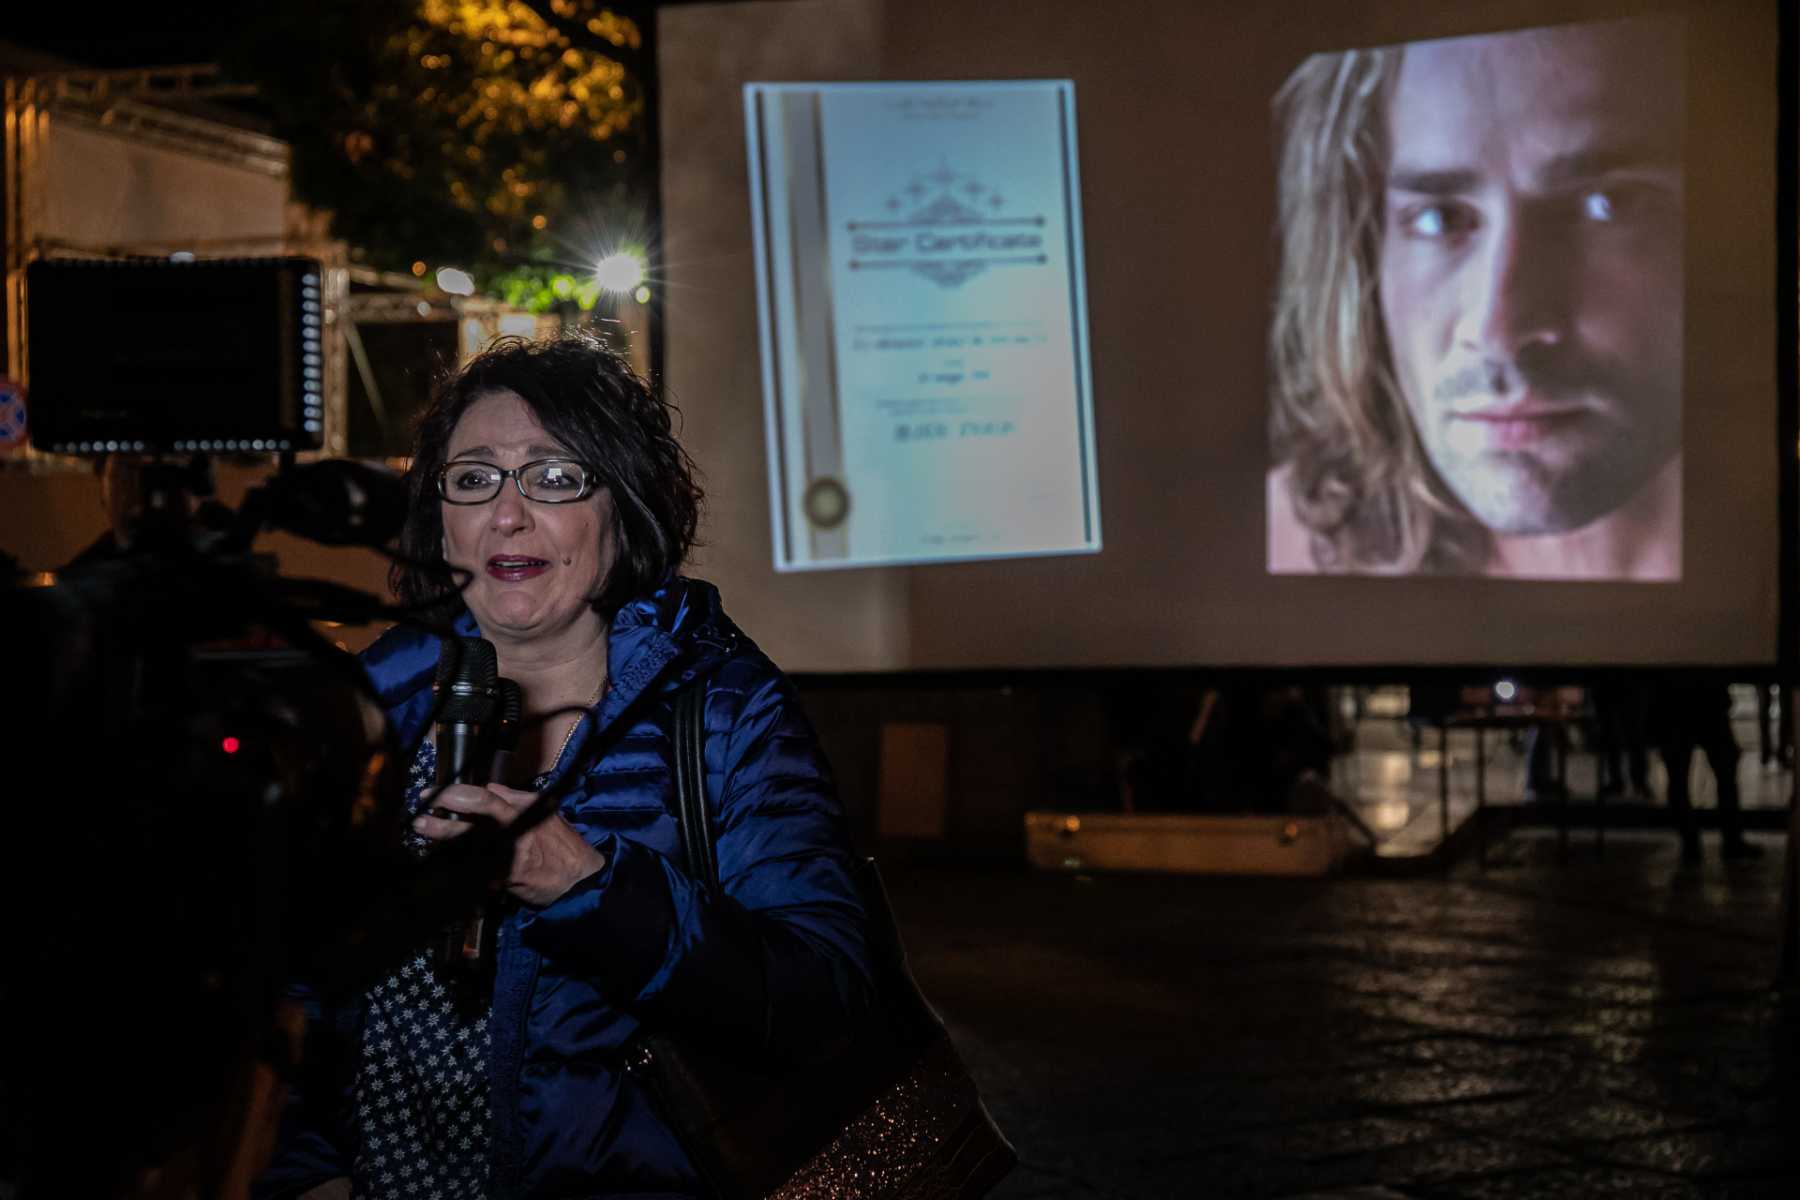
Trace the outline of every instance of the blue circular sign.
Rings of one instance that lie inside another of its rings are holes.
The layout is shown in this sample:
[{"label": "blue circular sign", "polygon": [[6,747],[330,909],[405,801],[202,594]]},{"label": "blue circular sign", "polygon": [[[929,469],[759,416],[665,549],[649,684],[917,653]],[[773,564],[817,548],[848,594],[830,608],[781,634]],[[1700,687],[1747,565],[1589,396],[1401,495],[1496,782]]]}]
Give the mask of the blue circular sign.
[{"label": "blue circular sign", "polygon": [[0,377],[0,447],[10,448],[22,444],[25,440],[27,432],[27,416],[24,389],[11,379]]}]

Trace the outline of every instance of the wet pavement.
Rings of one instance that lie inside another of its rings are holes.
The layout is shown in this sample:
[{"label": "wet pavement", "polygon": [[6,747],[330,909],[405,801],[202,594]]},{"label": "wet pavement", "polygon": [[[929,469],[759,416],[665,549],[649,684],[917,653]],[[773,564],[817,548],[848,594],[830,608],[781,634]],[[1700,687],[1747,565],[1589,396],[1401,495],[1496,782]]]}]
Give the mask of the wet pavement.
[{"label": "wet pavement", "polygon": [[1800,1063],[1775,993],[1783,840],[1757,834],[1768,854],[1758,862],[1722,864],[1711,836],[1705,865],[1683,870],[1669,832],[1622,833],[1609,838],[1607,860],[1557,859],[1554,835],[1520,830],[1494,844],[1485,873],[1465,863],[1435,877],[1302,879],[1035,875],[1009,868],[902,867],[889,874],[919,980],[946,1017],[1022,1163],[993,1195],[1004,1200],[1106,1197],[1800,1197]]}]

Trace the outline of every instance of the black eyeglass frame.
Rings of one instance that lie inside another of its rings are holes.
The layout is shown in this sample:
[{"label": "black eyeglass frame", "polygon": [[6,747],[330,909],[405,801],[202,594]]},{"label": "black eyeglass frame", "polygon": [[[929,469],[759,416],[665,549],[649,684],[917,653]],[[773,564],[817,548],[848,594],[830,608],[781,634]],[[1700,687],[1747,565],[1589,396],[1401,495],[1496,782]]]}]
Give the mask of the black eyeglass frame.
[{"label": "black eyeglass frame", "polygon": [[[578,502],[593,494],[598,486],[593,468],[574,458],[558,455],[531,460],[514,469],[503,468],[498,464],[482,460],[465,459],[446,462],[437,472],[436,483],[440,498],[446,503],[459,506],[475,506],[488,503],[498,498],[509,477],[522,498],[529,502],[554,505]],[[529,495],[524,488],[523,473],[546,463],[565,463],[579,468],[583,473],[583,482],[579,493],[560,499],[543,499]],[[498,473],[499,477],[491,494],[480,500],[461,500],[452,498],[447,491],[447,477],[452,468],[475,466],[488,468]]]}]

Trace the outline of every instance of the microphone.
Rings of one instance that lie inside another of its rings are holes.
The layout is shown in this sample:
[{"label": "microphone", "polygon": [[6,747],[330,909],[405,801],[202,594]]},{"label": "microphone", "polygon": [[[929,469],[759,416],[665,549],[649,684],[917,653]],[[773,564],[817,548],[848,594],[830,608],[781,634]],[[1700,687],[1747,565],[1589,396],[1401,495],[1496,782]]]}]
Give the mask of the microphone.
[{"label": "microphone", "polygon": [[438,702],[435,730],[436,754],[436,782],[440,788],[456,782],[483,786],[490,780],[500,694],[495,647],[483,638],[452,638],[444,641],[433,686]]},{"label": "microphone", "polygon": [[[522,715],[522,690],[514,680],[497,676],[497,657],[492,643],[480,638],[457,638],[446,641],[441,652],[434,690],[440,698],[436,731],[438,787],[459,783],[484,786],[517,747]],[[495,959],[499,913],[494,903],[484,900],[470,917],[443,928],[436,949],[439,966],[463,974],[470,983],[484,980]]]},{"label": "microphone", "polygon": [[497,728],[498,748],[509,753],[517,749],[520,722],[522,718],[522,690],[516,682],[501,676],[497,681],[499,693],[499,723]]},{"label": "microphone", "polygon": [[496,680],[498,694],[494,738],[493,774],[503,774],[507,758],[517,749],[522,715],[522,690],[516,682],[508,678],[501,677]]}]

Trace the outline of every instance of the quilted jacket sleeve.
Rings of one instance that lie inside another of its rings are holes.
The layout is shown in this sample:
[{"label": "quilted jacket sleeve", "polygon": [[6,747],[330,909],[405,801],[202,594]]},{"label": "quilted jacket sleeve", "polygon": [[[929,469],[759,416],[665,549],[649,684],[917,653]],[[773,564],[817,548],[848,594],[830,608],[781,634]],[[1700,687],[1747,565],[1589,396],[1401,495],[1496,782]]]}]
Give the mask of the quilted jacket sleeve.
[{"label": "quilted jacket sleeve", "polygon": [[607,865],[553,904],[527,916],[522,928],[526,943],[566,968],[579,963],[605,986],[615,1003],[643,1017],[780,1058],[826,1041],[868,1002],[870,972],[862,906],[844,833],[841,809],[814,734],[788,682],[763,660],[742,687],[725,680],[708,690],[706,751],[708,794],[714,805],[716,843],[723,896],[713,901],[680,867],[641,843],[610,836],[599,845]]}]

